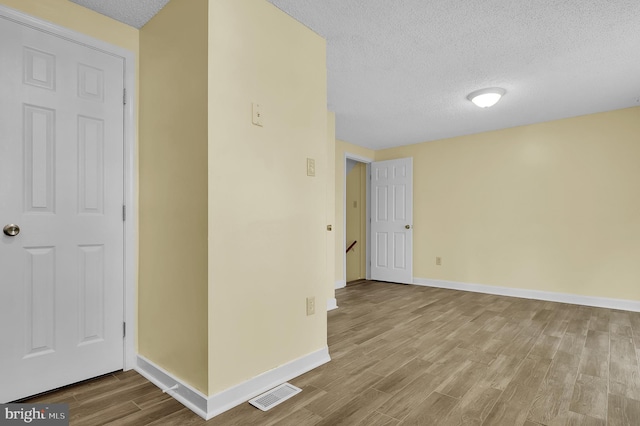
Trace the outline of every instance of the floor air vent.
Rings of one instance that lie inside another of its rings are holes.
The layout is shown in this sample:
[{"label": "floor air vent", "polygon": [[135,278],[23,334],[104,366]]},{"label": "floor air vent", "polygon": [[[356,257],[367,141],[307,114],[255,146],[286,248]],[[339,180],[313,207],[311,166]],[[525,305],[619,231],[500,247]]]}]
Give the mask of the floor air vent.
[{"label": "floor air vent", "polygon": [[249,403],[263,411],[266,411],[292,397],[303,390],[288,383],[283,384],[278,386],[265,393],[260,395],[255,398],[250,400]]}]

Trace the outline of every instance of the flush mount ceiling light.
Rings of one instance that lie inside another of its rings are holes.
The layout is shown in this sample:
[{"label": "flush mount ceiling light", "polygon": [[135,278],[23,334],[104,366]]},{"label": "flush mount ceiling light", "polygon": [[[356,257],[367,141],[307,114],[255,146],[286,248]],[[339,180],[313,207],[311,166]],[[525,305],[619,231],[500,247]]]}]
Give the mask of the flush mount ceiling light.
[{"label": "flush mount ceiling light", "polygon": [[496,104],[500,99],[506,92],[503,88],[494,87],[492,88],[487,88],[478,90],[471,93],[467,96],[469,100],[479,107],[484,108],[490,107]]}]

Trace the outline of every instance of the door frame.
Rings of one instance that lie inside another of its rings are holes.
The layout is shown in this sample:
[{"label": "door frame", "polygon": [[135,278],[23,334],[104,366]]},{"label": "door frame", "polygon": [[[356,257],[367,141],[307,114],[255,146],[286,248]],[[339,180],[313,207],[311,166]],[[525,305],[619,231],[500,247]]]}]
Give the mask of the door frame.
[{"label": "door frame", "polygon": [[136,312],[137,241],[137,218],[136,191],[137,174],[136,151],[136,124],[135,120],[136,102],[135,95],[136,91],[135,70],[136,65],[134,52],[44,20],[0,4],[0,19],[7,19],[14,22],[102,52],[109,55],[123,58],[124,64],[124,83],[126,92],[123,116],[124,122],[124,157],[123,161],[124,175],[123,201],[126,211],[126,219],[124,223],[124,245],[123,249],[124,263],[123,292],[124,296],[123,305],[125,328],[123,363],[123,370],[130,370],[136,366],[136,339],[137,335]]},{"label": "door frame", "polygon": [[353,160],[365,164],[366,168],[366,210],[365,219],[366,225],[365,264],[366,270],[365,277],[367,280],[371,278],[370,267],[371,254],[370,249],[370,221],[371,217],[370,206],[370,182],[371,164],[375,159],[345,152],[343,159],[343,172],[344,178],[342,183],[343,187],[343,198],[342,202],[343,208],[343,233],[341,236],[343,246],[341,251],[343,260],[343,268],[342,281],[346,286],[346,248],[347,204],[346,200],[347,184],[347,160]]}]

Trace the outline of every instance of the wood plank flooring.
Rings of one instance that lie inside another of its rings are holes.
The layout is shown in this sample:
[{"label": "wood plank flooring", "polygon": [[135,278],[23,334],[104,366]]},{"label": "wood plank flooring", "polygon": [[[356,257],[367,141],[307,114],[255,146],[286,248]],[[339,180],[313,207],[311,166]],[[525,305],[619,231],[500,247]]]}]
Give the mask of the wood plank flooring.
[{"label": "wood plank flooring", "polygon": [[267,412],[262,412],[245,403],[207,422],[202,420],[133,371],[115,373],[39,397],[29,402],[69,402],[72,425],[258,425],[332,425],[394,426],[467,425],[640,426],[640,314],[614,310],[431,288],[368,281],[336,291],[339,308],[328,314],[328,339],[332,361],[290,382],[304,390],[300,394]]}]

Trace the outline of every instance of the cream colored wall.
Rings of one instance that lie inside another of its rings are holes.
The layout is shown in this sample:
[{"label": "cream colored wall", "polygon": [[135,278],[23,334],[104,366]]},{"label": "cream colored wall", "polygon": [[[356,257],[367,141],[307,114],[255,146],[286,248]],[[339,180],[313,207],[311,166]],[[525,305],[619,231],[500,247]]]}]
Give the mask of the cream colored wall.
[{"label": "cream colored wall", "polygon": [[[210,2],[209,69],[209,394],[214,394],[288,362],[326,347],[326,184],[328,180],[325,40],[264,0],[216,0]],[[263,109],[264,127],[253,126],[251,122],[252,101],[260,103]],[[316,314],[306,317],[306,299],[309,295],[316,297]],[[307,177],[306,158],[315,158],[316,177]]]},{"label": "cream colored wall", "polygon": [[[640,108],[632,108],[385,150],[376,153],[376,161],[411,156],[414,160],[414,277],[427,278],[600,297],[640,300],[640,190]],[[435,256],[442,256],[442,266],[435,266]]]},{"label": "cream colored wall", "polygon": [[348,282],[365,278],[366,272],[365,258],[366,256],[366,199],[366,165],[363,163],[357,163],[349,173],[346,178],[346,244],[348,248],[355,241],[357,241],[356,245],[346,254],[346,281]]},{"label": "cream colored wall", "polygon": [[139,229],[139,353],[204,393],[208,391],[207,274],[207,202],[208,166],[207,162],[208,128],[207,72],[208,46],[207,0],[171,1],[140,32],[140,60],[141,82],[139,169],[140,190]]},{"label": "cream colored wall", "polygon": [[334,285],[340,283],[344,284],[345,278],[345,233],[345,155],[349,154],[364,158],[374,159],[376,151],[365,148],[340,140],[335,140],[335,146],[335,228],[335,281]]}]

